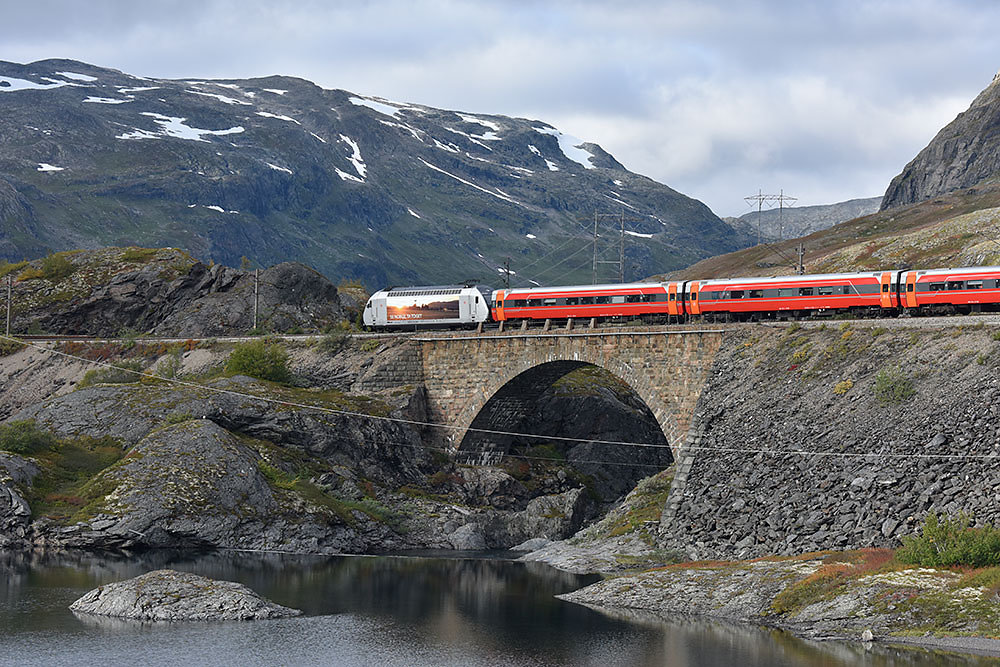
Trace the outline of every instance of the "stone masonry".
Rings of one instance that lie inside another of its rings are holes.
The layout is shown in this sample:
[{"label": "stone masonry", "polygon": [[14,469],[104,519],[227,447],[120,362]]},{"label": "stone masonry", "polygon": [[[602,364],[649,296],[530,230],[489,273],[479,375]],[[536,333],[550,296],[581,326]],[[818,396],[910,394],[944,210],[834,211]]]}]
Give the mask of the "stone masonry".
[{"label": "stone masonry", "polygon": [[471,427],[504,430],[507,414],[522,411],[538,392],[579,365],[590,364],[604,368],[630,385],[651,410],[674,449],[680,446],[687,432],[697,400],[724,336],[717,330],[681,329],[674,327],[668,329],[616,329],[530,333],[505,333],[428,336],[415,339],[421,345],[429,421],[456,427],[444,433],[443,440],[455,450],[468,447],[467,429]]}]

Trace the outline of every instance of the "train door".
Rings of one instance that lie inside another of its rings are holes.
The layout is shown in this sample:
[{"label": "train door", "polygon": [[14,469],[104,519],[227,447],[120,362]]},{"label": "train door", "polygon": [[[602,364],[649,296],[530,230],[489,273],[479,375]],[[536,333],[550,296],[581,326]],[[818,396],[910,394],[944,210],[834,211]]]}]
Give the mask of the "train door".
[{"label": "train door", "polygon": [[702,313],[698,296],[699,282],[694,281],[689,284],[687,299],[687,308],[689,313],[693,315],[699,315]]},{"label": "train door", "polygon": [[880,303],[881,307],[887,309],[893,307],[891,290],[892,278],[892,273],[887,271],[881,274]]},{"label": "train door", "polygon": [[919,306],[917,298],[916,287],[917,271],[910,271],[905,274],[905,304],[907,308],[915,308]]},{"label": "train door", "polygon": [[493,319],[497,321],[502,321],[505,319],[503,307],[504,290],[499,290],[494,294],[495,302],[494,301]]},{"label": "train door", "polygon": [[675,281],[671,283],[668,283],[667,288],[668,299],[667,304],[667,311],[669,316],[677,316],[681,314],[680,301],[678,293],[678,285]]}]

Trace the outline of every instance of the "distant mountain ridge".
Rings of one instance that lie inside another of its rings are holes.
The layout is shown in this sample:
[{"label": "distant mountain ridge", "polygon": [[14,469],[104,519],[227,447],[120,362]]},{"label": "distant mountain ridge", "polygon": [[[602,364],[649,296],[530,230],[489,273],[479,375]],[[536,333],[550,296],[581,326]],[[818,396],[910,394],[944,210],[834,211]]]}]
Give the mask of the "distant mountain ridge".
[{"label": "distant mountain ridge", "polygon": [[882,197],[873,198],[855,199],[828,205],[800,206],[786,207],[782,209],[772,208],[758,212],[752,211],[736,218],[724,218],[727,223],[756,240],[758,229],[758,215],[762,242],[795,238],[828,228],[845,221],[873,213],[878,210]]},{"label": "distant mountain ridge", "polygon": [[997,182],[1000,178],[1000,71],[991,83],[977,96],[968,109],[939,131],[932,141],[891,181],[882,200],[880,211],[919,202],[947,193],[987,182]]},{"label": "distant mountain ridge", "polygon": [[507,258],[519,284],[590,281],[592,220],[599,213],[605,227],[600,240],[608,259],[618,255],[607,214],[624,214],[628,219],[626,278],[634,278],[742,247],[749,239],[733,232],[702,203],[628,170],[596,144],[579,142],[541,121],[442,110],[324,89],[302,79],[278,76],[247,80],[152,80],[73,61],[48,60],[24,65],[0,61],[0,258],[20,260],[59,250],[111,246],[179,247],[200,257],[235,266],[244,255],[261,267],[284,261],[303,261],[333,278],[359,278],[373,288],[392,283],[439,283],[479,278],[496,283]]}]

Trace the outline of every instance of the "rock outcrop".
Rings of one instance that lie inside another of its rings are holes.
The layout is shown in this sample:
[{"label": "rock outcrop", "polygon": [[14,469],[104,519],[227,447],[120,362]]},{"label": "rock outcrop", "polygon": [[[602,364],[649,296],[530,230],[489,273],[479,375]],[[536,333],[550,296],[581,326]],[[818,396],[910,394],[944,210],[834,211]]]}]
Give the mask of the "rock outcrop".
[{"label": "rock outcrop", "polygon": [[927,146],[891,182],[883,198],[880,211],[922,201],[956,190],[973,187],[985,181],[996,180],[1000,175],[1000,73],[989,86],[978,95],[968,109],[941,130]]},{"label": "rock outcrop", "polygon": [[19,489],[30,486],[40,471],[35,464],[19,456],[0,451],[0,549],[22,543],[28,533],[31,520],[31,512],[28,504]]},{"label": "rock outcrop", "polygon": [[103,336],[115,336],[125,332],[149,332],[157,335],[192,338],[243,334],[253,329],[254,285],[257,281],[258,328],[278,332],[300,329],[315,332],[344,320],[345,312],[340,303],[337,289],[326,277],[300,263],[283,263],[255,273],[219,265],[206,265],[175,249],[108,248],[66,254],[62,274],[45,273],[45,260],[37,260],[14,276],[12,332],[22,332],[31,329],[52,333]]},{"label": "rock outcrop", "polygon": [[278,605],[262,598],[243,585],[233,582],[215,580],[189,573],[170,570],[156,570],[129,580],[103,585],[79,598],[69,608],[76,613],[97,615],[147,621],[207,621],[272,619],[299,616],[301,611]]}]

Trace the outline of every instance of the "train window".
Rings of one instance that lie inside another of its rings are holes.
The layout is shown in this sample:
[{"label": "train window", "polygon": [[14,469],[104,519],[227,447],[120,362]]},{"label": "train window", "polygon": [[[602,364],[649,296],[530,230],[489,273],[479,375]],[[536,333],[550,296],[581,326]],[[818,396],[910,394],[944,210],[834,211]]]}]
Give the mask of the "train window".
[{"label": "train window", "polygon": [[672,294],[669,294],[669,301],[674,301],[676,300],[676,296],[674,293],[670,293]]},{"label": "train window", "polygon": [[813,287],[801,287],[798,291],[799,296],[813,296]]},{"label": "train window", "polygon": [[740,290],[732,290],[729,294],[729,298],[734,299],[740,299],[744,297],[744,291]]},{"label": "train window", "polygon": [[549,306],[556,305],[557,303],[557,299],[553,298],[547,298],[542,300],[542,305]]},{"label": "train window", "polygon": [[567,306],[571,306],[578,305],[579,303],[579,298],[577,297],[567,297],[566,300],[566,304]]},{"label": "train window", "polygon": [[944,291],[946,287],[946,284],[942,282],[943,283],[929,283],[929,291]]},{"label": "train window", "polygon": [[889,287],[890,287],[888,283],[884,283],[886,284],[882,284],[882,290],[880,290],[884,293],[888,293],[889,291]]},{"label": "train window", "polygon": [[963,281],[948,281],[947,286],[947,290],[959,290],[963,289],[964,285]]},{"label": "train window", "polygon": [[766,298],[771,298],[779,296],[779,289],[776,288],[772,289],[767,289],[763,290],[764,296]]},{"label": "train window", "polygon": [[819,295],[833,295],[834,291],[834,286],[821,286],[817,288]]},{"label": "train window", "polygon": [[666,301],[668,296],[664,293],[660,293],[655,295],[653,301]]},{"label": "train window", "polygon": [[698,293],[696,292],[692,292],[690,296],[690,298],[692,301],[696,301],[698,297]]},{"label": "train window", "polygon": [[784,297],[788,297],[797,296],[797,288],[779,288],[779,296]]},{"label": "train window", "polygon": [[983,280],[978,280],[976,281],[967,281],[966,285],[966,289],[983,289]]},{"label": "train window", "polygon": [[610,302],[610,297],[608,296],[600,296],[596,297],[596,303],[599,304],[606,304]]},{"label": "train window", "polygon": [[624,295],[620,295],[618,296],[612,296],[611,299],[611,303],[617,303],[615,304],[625,303],[625,297]]},{"label": "train window", "polygon": [[912,283],[908,283],[906,287],[907,287],[906,291],[909,292],[914,292],[914,284]]},{"label": "train window", "polygon": [[370,301],[365,305],[366,309],[372,308],[371,307],[371,303]]},{"label": "train window", "polygon": [[879,284],[862,284],[860,285],[855,285],[854,288],[858,294],[879,294]]},{"label": "train window", "polygon": [[750,290],[748,293],[748,297],[751,298],[762,298],[763,296],[763,290]]},{"label": "train window", "polygon": [[644,295],[638,294],[626,295],[625,302],[630,303],[638,303],[642,301],[642,296]]}]

